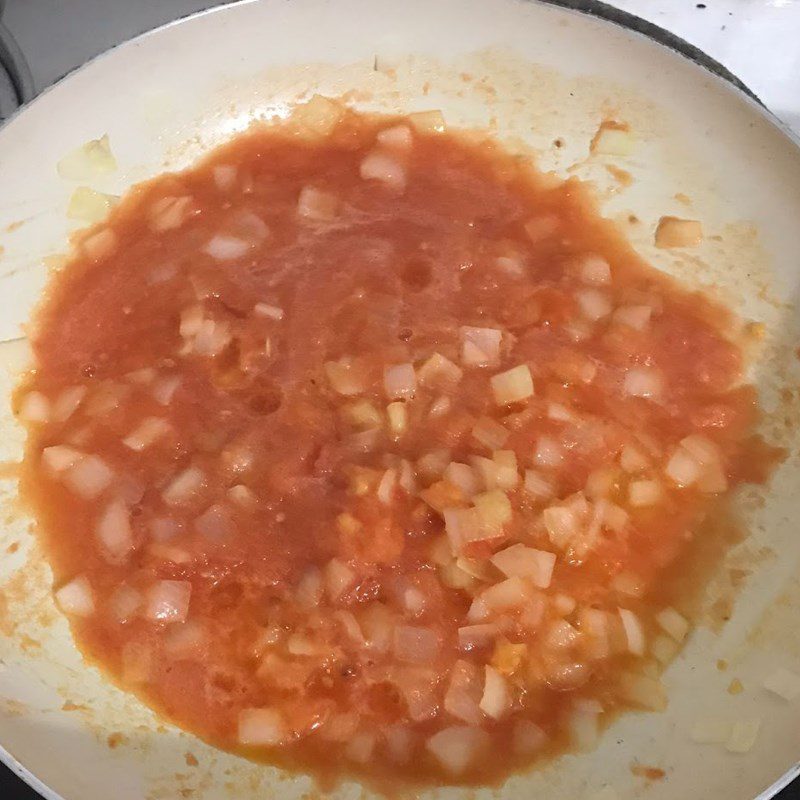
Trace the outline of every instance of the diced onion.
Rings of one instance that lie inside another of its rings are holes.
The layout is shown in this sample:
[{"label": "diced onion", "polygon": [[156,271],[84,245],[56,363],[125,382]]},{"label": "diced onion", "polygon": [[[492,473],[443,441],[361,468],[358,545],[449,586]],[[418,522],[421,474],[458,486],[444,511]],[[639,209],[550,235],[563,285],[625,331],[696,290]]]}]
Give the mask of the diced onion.
[{"label": "diced onion", "polygon": [[369,761],[372,756],[375,744],[375,734],[365,731],[356,734],[349,739],[345,747],[345,754],[349,759],[358,763],[364,764]]},{"label": "diced onion", "polygon": [[512,737],[512,747],[515,753],[519,755],[530,755],[542,749],[546,743],[548,738],[546,733],[537,725],[530,720],[520,719],[514,725]]},{"label": "diced onion", "polygon": [[540,436],[537,442],[536,449],[534,455],[534,460],[539,467],[553,467],[560,466],[564,457],[564,452],[561,443],[551,436]]},{"label": "diced onion", "polygon": [[288,737],[288,731],[281,715],[277,710],[266,708],[248,708],[240,711],[238,718],[238,739],[239,743],[246,746],[267,747],[281,745]]},{"label": "diced onion", "polygon": [[651,640],[650,649],[651,654],[663,665],[666,665],[672,661],[679,649],[679,644],[673,638],[662,635],[658,635]]},{"label": "diced onion", "polygon": [[655,620],[662,629],[674,639],[679,642],[683,641],[689,630],[689,623],[686,618],[673,608],[667,606],[655,616]]},{"label": "diced onion", "polygon": [[386,367],[384,370],[384,388],[387,395],[391,400],[412,399],[416,391],[416,377],[413,364],[409,363],[404,363]]},{"label": "diced onion", "polygon": [[231,536],[237,531],[230,512],[224,505],[218,504],[213,504],[204,512],[194,520],[194,528],[200,535],[212,540],[218,540],[227,538]]},{"label": "diced onion", "polygon": [[753,720],[743,720],[734,722],[730,735],[726,743],[726,750],[731,753],[737,753],[741,754],[749,752],[755,744],[760,730],[761,722],[758,718]]},{"label": "diced onion", "polygon": [[232,337],[228,323],[214,320],[215,319],[204,319],[197,334],[194,338],[192,345],[192,349],[197,355],[212,356],[219,355],[228,345]]},{"label": "diced onion", "polygon": [[492,489],[477,495],[473,498],[473,502],[484,524],[489,530],[498,531],[512,519],[513,513],[511,505],[506,494],[501,489]]},{"label": "diced onion", "polygon": [[124,683],[128,685],[138,685],[147,683],[151,678],[153,657],[151,646],[131,639],[124,644],[122,650],[122,678]]},{"label": "diced onion", "polygon": [[507,371],[493,376],[490,381],[491,387],[495,401],[498,405],[503,406],[524,400],[533,395],[534,391],[533,382],[529,368],[525,363]]},{"label": "diced onion", "polygon": [[114,231],[108,227],[90,235],[81,241],[81,246],[85,254],[94,261],[100,261],[110,256],[116,251],[118,244],[118,240]]},{"label": "diced onion", "polygon": [[162,418],[156,417],[149,417],[144,419],[134,431],[123,439],[123,444],[127,447],[137,452],[142,451],[170,432],[170,426],[168,422]]},{"label": "diced onion", "polygon": [[530,469],[525,471],[524,484],[524,488],[527,493],[539,500],[546,500],[552,498],[555,493],[555,488],[552,479],[535,470]]},{"label": "diced onion", "polygon": [[493,460],[495,467],[494,481],[495,485],[487,488],[499,488],[505,490],[510,490],[516,488],[519,483],[519,477],[516,453],[511,450],[498,450],[493,452]]},{"label": "diced onion", "polygon": [[203,487],[205,479],[203,472],[195,467],[189,467],[174,477],[163,491],[162,496],[165,503],[172,506],[182,505],[191,502],[199,493]]},{"label": "diced onion", "polygon": [[481,593],[480,599],[486,608],[491,611],[500,612],[515,608],[520,608],[525,605],[530,596],[530,592],[524,581],[520,578],[515,576],[507,579],[488,588]]},{"label": "diced onion", "polygon": [[630,482],[628,489],[630,505],[634,507],[647,507],[656,505],[661,501],[663,494],[660,482],[653,480],[642,480]]},{"label": "diced onion", "polygon": [[149,214],[149,224],[152,231],[163,232],[180,228],[193,212],[193,199],[188,196],[175,197],[167,196],[156,201],[150,209]]},{"label": "diced onion", "polygon": [[486,646],[492,643],[498,634],[497,626],[493,624],[477,624],[460,627],[458,630],[458,638],[459,648],[466,651]]},{"label": "diced onion", "polygon": [[666,693],[663,685],[656,679],[641,674],[622,673],[619,679],[619,689],[622,697],[633,704],[654,711],[663,711],[667,705]]},{"label": "diced onion", "polygon": [[395,763],[401,764],[405,764],[409,762],[412,756],[413,746],[414,742],[412,733],[407,726],[400,724],[394,724],[383,732],[386,742],[387,749],[390,757]]},{"label": "diced onion", "polygon": [[551,623],[547,630],[545,641],[547,646],[552,649],[559,650],[565,650],[574,646],[580,638],[580,632],[572,625],[565,620],[561,619]]},{"label": "diced onion", "polygon": [[182,622],[187,618],[192,589],[191,582],[179,580],[161,580],[154,583],[147,592],[145,602],[145,617],[151,621],[166,624]]},{"label": "diced onion", "polygon": [[474,664],[465,660],[458,660],[453,665],[447,690],[444,697],[444,709],[450,714],[458,719],[471,725],[480,725],[483,720],[483,715],[479,706],[482,694],[480,669]]},{"label": "diced onion", "polygon": [[213,169],[213,179],[218,189],[226,192],[232,190],[235,184],[237,176],[237,170],[235,166],[229,165],[216,165]]},{"label": "diced onion", "polygon": [[575,293],[576,300],[583,316],[590,321],[597,321],[607,316],[611,313],[612,307],[609,297],[603,292],[593,289],[582,289]]},{"label": "diced onion", "polygon": [[462,326],[461,330],[462,349],[461,354],[462,362],[469,366],[483,367],[496,366],[500,359],[500,347],[502,339],[502,333],[499,329]]},{"label": "diced onion", "polygon": [[481,752],[485,751],[489,744],[488,734],[479,728],[464,726],[453,726],[442,730],[430,737],[426,743],[426,747],[443,767],[451,773],[457,775],[462,773],[470,767]]},{"label": "diced onion", "polygon": [[247,254],[251,247],[250,243],[240,238],[218,234],[208,241],[202,250],[216,260],[235,260]]},{"label": "diced onion", "polygon": [[641,597],[644,592],[644,586],[641,577],[631,572],[621,572],[613,578],[611,585],[614,590],[625,595],[635,597]]},{"label": "diced onion", "polygon": [[508,713],[511,705],[511,694],[505,678],[490,665],[486,665],[484,689],[479,708],[486,714],[494,719],[499,720]]},{"label": "diced onion", "polygon": [[91,584],[86,576],[82,575],[73,579],[55,592],[55,599],[62,611],[67,614],[80,617],[89,617],[94,613],[95,607]]},{"label": "diced onion", "polygon": [[361,393],[366,387],[366,381],[362,370],[351,359],[343,358],[336,362],[330,361],[325,363],[325,371],[332,388],[340,395],[351,396]]},{"label": "diced onion", "polygon": [[183,531],[183,527],[182,523],[168,517],[154,518],[149,525],[150,534],[154,540],[163,541],[173,538]]},{"label": "diced onion", "polygon": [[116,171],[117,163],[110,149],[108,134],[98,139],[91,140],[65,155],[57,164],[57,172],[60,177],[67,180],[84,181],[90,181],[101,175]]},{"label": "diced onion", "polygon": [[783,668],[779,668],[768,676],[764,681],[763,686],[766,690],[776,695],[789,702],[791,702],[800,697],[800,675]]},{"label": "diced onion", "polygon": [[325,583],[327,595],[332,601],[336,601],[347,591],[352,587],[356,579],[356,575],[348,565],[342,561],[334,558],[329,561],[325,568]]},{"label": "diced onion", "polygon": [[87,455],[74,463],[65,474],[63,478],[65,484],[83,499],[93,499],[99,496],[110,484],[114,477],[114,473],[101,458],[93,455]]},{"label": "diced onion", "polygon": [[143,598],[141,593],[134,588],[127,584],[123,584],[114,591],[109,600],[109,608],[114,619],[121,623],[125,623],[134,618],[140,609],[143,603]]},{"label": "diced onion", "polygon": [[98,521],[96,529],[96,536],[105,557],[112,563],[120,563],[128,556],[134,545],[130,519],[130,511],[124,502],[116,500],[108,505]]},{"label": "diced onion", "polygon": [[657,399],[661,396],[663,389],[663,380],[661,374],[657,371],[651,368],[641,367],[636,367],[627,371],[623,383],[623,389],[625,394],[629,396],[639,397],[653,399]]},{"label": "diced onion", "polygon": [[80,186],[75,189],[70,197],[67,207],[66,216],[70,219],[91,223],[95,223],[105,218],[110,210],[116,202],[118,198],[108,194],[102,193],[85,186]]},{"label": "diced onion", "polygon": [[393,648],[395,656],[401,661],[408,662],[429,664],[435,660],[440,648],[440,641],[436,632],[429,628],[413,626],[399,626],[395,628],[393,640]]},{"label": "diced onion", "polygon": [[636,330],[643,331],[648,327],[652,313],[652,308],[647,305],[632,305],[628,306],[622,306],[616,309],[612,318],[614,322],[631,328]]},{"label": "diced onion", "polygon": [[284,311],[279,307],[265,303],[255,303],[254,312],[257,316],[268,318],[278,321],[284,318]]},{"label": "diced onion", "polygon": [[665,473],[678,487],[682,488],[690,486],[698,481],[702,474],[702,466],[690,452],[680,445],[673,453],[668,462],[665,468]]},{"label": "diced onion", "polygon": [[396,125],[379,132],[376,137],[377,142],[389,149],[394,149],[404,151],[409,150],[413,144],[413,137],[410,129],[405,125]]},{"label": "diced onion", "polygon": [[606,285],[611,283],[611,271],[609,263],[602,257],[598,255],[591,254],[584,257],[581,264],[581,279],[586,283],[596,285]]},{"label": "diced onion", "polygon": [[559,224],[559,218],[553,214],[548,214],[531,218],[524,226],[526,234],[532,243],[536,244],[550,237],[558,230]]},{"label": "diced onion", "polygon": [[568,725],[572,744],[579,751],[586,752],[595,748],[599,738],[599,727],[598,720],[600,712],[595,707],[576,703],[570,715]]},{"label": "diced onion", "polygon": [[632,133],[624,126],[619,123],[604,121],[591,141],[590,150],[592,154],[615,156],[629,156],[633,150],[635,140]]},{"label": "diced onion", "polygon": [[335,218],[339,209],[339,199],[336,195],[314,187],[306,186],[301,191],[298,198],[297,213],[303,218],[321,221],[329,221]]},{"label": "diced onion", "polygon": [[444,356],[435,352],[419,369],[418,376],[421,384],[429,388],[444,390],[451,390],[459,383],[463,375],[463,370]]},{"label": "diced onion", "polygon": [[63,390],[54,401],[52,417],[55,421],[63,422],[70,418],[80,405],[87,393],[86,386],[73,386]]},{"label": "diced onion", "polygon": [[450,462],[450,451],[445,449],[440,449],[426,454],[419,458],[416,464],[418,473],[425,479],[429,480],[433,480],[441,477]]},{"label": "diced onion", "polygon": [[50,403],[47,397],[39,391],[31,391],[23,399],[20,406],[19,413],[20,418],[26,422],[41,423],[45,423],[49,421],[50,417]]},{"label": "diced onion", "polygon": [[547,414],[548,418],[556,421],[567,422],[575,421],[575,416],[571,410],[565,406],[559,403],[549,403],[547,409]]},{"label": "diced onion", "polygon": [[498,422],[488,417],[480,417],[476,422],[472,429],[471,434],[476,441],[493,451],[501,449],[507,440],[510,432]]},{"label": "diced onion", "polygon": [[56,445],[49,447],[43,449],[41,456],[41,462],[45,469],[53,475],[57,475],[67,470],[84,458],[84,454],[70,447],[62,445]]},{"label": "diced onion", "polygon": [[481,491],[483,487],[483,482],[480,477],[469,465],[452,461],[445,470],[443,478],[459,489],[464,496],[469,498]]},{"label": "diced onion", "polygon": [[398,484],[407,494],[411,495],[415,494],[417,490],[416,477],[413,467],[407,459],[403,459],[400,463]]},{"label": "diced onion", "polygon": [[407,120],[417,132],[430,134],[435,133],[441,133],[445,131],[446,127],[444,116],[440,110],[429,110],[411,113],[407,116]]},{"label": "diced onion", "polygon": [[655,234],[655,245],[659,248],[691,247],[700,244],[703,239],[703,230],[700,221],[683,219],[672,216],[662,216],[659,221]]},{"label": "diced onion", "polygon": [[494,263],[497,268],[508,275],[514,277],[522,277],[525,271],[524,267],[524,263],[521,257],[517,255],[506,255],[495,258]]},{"label": "diced onion", "polygon": [[397,473],[395,469],[387,469],[384,473],[379,483],[376,491],[376,495],[381,503],[387,505],[391,503],[393,496],[397,480]]},{"label": "diced onion", "polygon": [[401,191],[406,187],[407,177],[405,166],[395,157],[386,151],[376,150],[370,153],[362,160],[359,170],[360,177],[365,180],[376,180],[396,191]]},{"label": "diced onion", "polygon": [[649,460],[641,449],[632,444],[628,443],[623,446],[620,456],[620,465],[625,472],[634,473],[644,470],[649,466]]},{"label": "diced onion", "polygon": [[556,554],[532,548],[520,544],[516,544],[494,554],[490,560],[500,571],[508,577],[516,576],[530,579],[533,584],[540,588],[549,588],[556,559]]},{"label": "diced onion", "polygon": [[207,632],[203,624],[195,620],[189,621],[170,626],[164,637],[164,652],[172,660],[178,661],[183,660],[196,660],[203,652],[207,646],[208,642]]},{"label": "diced onion", "polygon": [[626,638],[628,651],[634,655],[639,656],[643,656],[646,650],[646,646],[644,630],[638,616],[632,611],[619,607],[618,612],[622,623]]},{"label": "diced onion", "polygon": [[543,521],[551,542],[560,549],[565,549],[569,543],[580,531],[580,525],[579,520],[574,510],[565,506],[550,506],[543,511]]}]

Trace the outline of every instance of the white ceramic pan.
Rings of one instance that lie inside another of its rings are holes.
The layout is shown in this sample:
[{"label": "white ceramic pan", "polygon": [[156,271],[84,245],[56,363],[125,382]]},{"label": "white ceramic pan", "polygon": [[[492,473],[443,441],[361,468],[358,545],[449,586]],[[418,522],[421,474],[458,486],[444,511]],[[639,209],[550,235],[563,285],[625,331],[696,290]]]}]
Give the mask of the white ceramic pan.
[{"label": "white ceramic pan", "polygon": [[[740,503],[752,536],[734,549],[709,590],[708,614],[666,676],[671,702],[665,714],[629,714],[614,724],[594,753],[568,757],[474,796],[514,798],[765,798],[796,774],[800,748],[800,703],[787,703],[766,692],[761,684],[778,666],[800,672],[799,492],[798,437],[798,314],[794,304],[800,285],[800,149],[765,111],[734,86],[641,34],[575,11],[519,0],[259,0],[192,17],[125,44],[77,71],[38,98],[0,131],[0,339],[16,339],[45,281],[47,257],[66,250],[66,203],[74,186],[57,177],[55,164],[67,151],[106,132],[121,168],[93,186],[114,193],[163,170],[180,167],[258,118],[286,114],[292,103],[315,92],[333,96],[346,94],[355,106],[390,111],[441,108],[451,126],[481,126],[535,152],[541,166],[595,181],[602,211],[625,226],[637,250],[660,267],[696,284],[706,284],[746,316],[766,323],[768,334],[755,356],[754,373],[766,411],[765,432],[790,450],[767,492],[744,491]],[[95,669],[84,666],[50,597],[50,576],[26,521],[15,508],[13,471],[0,471],[6,507],[0,547],[0,756],[48,798],[71,800],[222,800],[226,798],[299,798],[315,792],[312,780],[237,759],[159,722],[148,710],[104,681]],[[758,738],[749,753],[731,754],[718,744],[693,744],[690,731],[697,720],[761,721]],[[653,225],[663,213],[702,220],[706,243],[681,255],[652,247]],[[627,157],[589,157],[588,144],[599,123],[608,116],[627,122],[635,133],[637,146]],[[4,409],[18,369],[25,364],[25,342],[2,345]],[[5,409],[0,459],[13,463],[20,458],[22,434]],[[666,778],[650,783],[630,770],[635,763],[665,769]],[[630,173],[634,182],[625,187],[605,169],[609,163]],[[341,798],[358,796],[361,787],[347,783],[333,794]],[[745,689],[737,695],[725,691],[735,677]],[[716,633],[710,620],[731,617]],[[429,794],[462,795],[453,789]]]}]

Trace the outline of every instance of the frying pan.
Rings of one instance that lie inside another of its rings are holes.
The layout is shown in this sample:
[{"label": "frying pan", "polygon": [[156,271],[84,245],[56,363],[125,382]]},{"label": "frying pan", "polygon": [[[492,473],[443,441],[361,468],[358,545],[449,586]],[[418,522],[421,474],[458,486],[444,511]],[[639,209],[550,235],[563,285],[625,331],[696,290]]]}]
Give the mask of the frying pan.
[{"label": "frying pan", "polygon": [[[59,178],[54,165],[67,151],[107,132],[120,169],[93,182],[93,188],[115,194],[166,169],[178,169],[255,120],[286,116],[294,103],[315,93],[344,97],[357,108],[382,111],[443,110],[450,126],[486,128],[521,153],[532,154],[542,168],[592,181],[602,213],[619,222],[644,258],[693,285],[705,286],[747,318],[765,323],[767,334],[752,351],[752,374],[765,409],[763,432],[789,452],[767,489],[743,489],[736,503],[751,535],[730,549],[710,584],[689,645],[665,674],[671,704],[664,714],[628,714],[614,722],[593,753],[569,755],[497,787],[474,791],[476,798],[740,798],[769,797],[799,772],[800,706],[770,695],[761,685],[779,666],[800,673],[798,493],[798,315],[795,304],[800,284],[800,149],[764,109],[731,84],[641,34],[569,9],[518,0],[293,0],[255,0],[187,18],[118,47],[79,70],[39,97],[0,131],[0,288],[1,390],[6,400],[28,357],[21,329],[74,225],[65,218],[66,203],[75,186]],[[0,547],[0,757],[50,800],[166,800],[183,796],[208,800],[267,797],[291,800],[315,794],[313,779],[248,762],[219,751],[164,723],[82,661],[51,598],[49,570],[17,500],[13,468],[0,469],[4,518]],[[697,721],[761,721],[759,737],[748,753],[730,753],[720,744],[695,744],[690,733]],[[700,220],[707,234],[702,245],[692,250],[657,250],[652,243],[655,223],[665,213]],[[604,118],[627,122],[635,136],[634,150],[625,157],[590,156],[588,143]],[[20,459],[23,432],[4,409],[0,459],[11,465]],[[355,782],[344,782],[329,795],[343,800],[363,793]],[[464,790],[437,788],[421,793],[426,797],[462,797]],[[648,782],[636,765],[662,768],[664,779]],[[745,690],[735,695],[727,690],[735,678]]]}]

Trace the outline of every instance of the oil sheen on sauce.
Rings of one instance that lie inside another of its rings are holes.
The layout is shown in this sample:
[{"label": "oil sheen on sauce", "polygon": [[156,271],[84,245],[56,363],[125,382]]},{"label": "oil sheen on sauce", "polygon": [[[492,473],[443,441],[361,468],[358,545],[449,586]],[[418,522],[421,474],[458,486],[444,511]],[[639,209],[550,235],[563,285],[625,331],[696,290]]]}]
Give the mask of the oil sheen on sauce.
[{"label": "oil sheen on sauce", "polygon": [[70,264],[53,279],[34,326],[35,368],[15,401],[30,430],[22,484],[56,576],[56,595],[82,651],[120,684],[180,726],[225,749],[334,780],[350,774],[377,785],[493,782],[559,751],[592,749],[605,720],[628,707],[662,711],[668,702],[659,675],[688,634],[684,596],[666,576],[690,572],[700,523],[744,476],[756,395],[742,380],[742,355],[731,336],[731,315],[643,263],[611,224],[599,217],[580,184],[544,176],[488,138],[447,133],[437,113],[391,118],[364,117],[317,97],[281,126],[253,128],[184,173],[164,175],[131,191],[103,224],[83,237]]}]

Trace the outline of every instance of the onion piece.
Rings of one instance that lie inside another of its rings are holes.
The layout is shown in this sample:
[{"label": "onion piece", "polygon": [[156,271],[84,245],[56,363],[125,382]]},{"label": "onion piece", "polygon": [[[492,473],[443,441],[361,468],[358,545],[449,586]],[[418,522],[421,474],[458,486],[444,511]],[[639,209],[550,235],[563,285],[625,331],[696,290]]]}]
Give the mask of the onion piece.
[{"label": "onion piece", "polygon": [[655,636],[650,644],[650,652],[657,661],[665,666],[671,662],[677,654],[679,649],[679,644],[673,638],[662,635]]},{"label": "onion piece", "polygon": [[253,310],[256,316],[272,319],[278,321],[283,319],[284,315],[284,311],[279,307],[265,303],[261,302],[256,303]]},{"label": "onion piece", "polygon": [[181,227],[194,211],[192,198],[188,196],[175,197],[168,196],[161,198],[154,203],[149,210],[149,226],[152,231],[163,232]]},{"label": "onion piece", "polygon": [[635,367],[627,371],[623,383],[623,390],[626,395],[635,397],[639,397],[649,399],[657,399],[661,397],[663,390],[663,380],[660,372],[652,368],[644,367]]},{"label": "onion piece", "polygon": [[49,421],[50,417],[50,402],[44,394],[38,391],[30,391],[23,399],[20,405],[18,414],[21,419],[30,423],[45,423]]},{"label": "onion piece", "polygon": [[154,518],[150,523],[149,527],[150,535],[157,541],[166,541],[173,538],[183,531],[183,524],[169,517]]},{"label": "onion piece", "polygon": [[663,496],[662,486],[657,480],[641,480],[630,482],[628,489],[628,495],[631,506],[636,507],[647,507],[657,505],[661,500]]},{"label": "onion piece", "polygon": [[556,554],[528,547],[522,544],[516,544],[494,554],[490,560],[501,572],[508,577],[516,576],[529,579],[536,586],[540,588],[548,588],[552,580],[552,575],[556,559]]},{"label": "onion piece", "polygon": [[147,590],[145,601],[145,617],[151,621],[166,624],[184,622],[187,618],[192,590],[191,582],[180,580],[161,580],[156,582]]},{"label": "onion piece", "polygon": [[564,452],[561,443],[553,437],[545,435],[539,437],[534,455],[534,460],[539,467],[556,467],[562,464],[564,457]]},{"label": "onion piece", "polygon": [[560,224],[559,219],[555,214],[544,214],[533,218],[526,222],[524,226],[525,231],[531,243],[536,244],[551,237],[558,229]]},{"label": "onion piece", "polygon": [[62,391],[55,400],[53,404],[52,419],[58,422],[63,422],[70,418],[79,407],[87,393],[87,388],[81,385],[66,388]]},{"label": "onion piece", "polygon": [[650,462],[645,453],[639,448],[632,444],[628,443],[623,446],[620,456],[620,465],[625,472],[632,473],[640,472],[648,467]]},{"label": "onion piece", "polygon": [[365,180],[376,180],[396,191],[404,191],[407,181],[407,176],[405,167],[398,159],[386,151],[374,150],[362,160],[359,169],[360,177]]},{"label": "onion piece", "polygon": [[434,352],[420,368],[418,372],[420,383],[428,388],[437,389],[443,391],[452,390],[459,383],[463,376],[463,370],[444,356]]},{"label": "onion piece", "polygon": [[506,371],[493,376],[490,380],[491,389],[496,403],[501,406],[512,404],[526,399],[534,395],[534,386],[529,367],[525,363]]},{"label": "onion piece", "polygon": [[525,471],[524,481],[523,485],[526,492],[539,500],[547,500],[552,498],[555,493],[555,487],[552,478],[544,475],[539,471],[530,469]]},{"label": "onion piece", "polygon": [[227,347],[232,338],[229,324],[208,318],[202,321],[199,330],[191,343],[191,351],[198,355],[205,356],[217,356]]},{"label": "onion piece", "polygon": [[519,483],[519,477],[516,453],[511,450],[498,450],[493,452],[493,462],[495,466],[495,471],[494,478],[495,486],[486,488],[499,488],[507,491],[516,488]]},{"label": "onion piece", "polygon": [[400,437],[407,430],[408,418],[407,411],[405,403],[397,401],[388,404],[386,408],[390,434],[396,439]]},{"label": "onion piece", "polygon": [[580,273],[582,281],[588,284],[597,285],[607,285],[611,283],[611,271],[610,266],[607,260],[601,256],[593,254],[589,254],[583,257],[580,266]]},{"label": "onion piece", "polygon": [[413,146],[413,137],[411,131],[407,125],[396,125],[378,132],[376,139],[378,143],[389,149],[394,149],[402,151],[407,151]]},{"label": "onion piece", "polygon": [[75,462],[66,472],[63,477],[64,483],[74,492],[84,499],[89,500],[97,498],[111,483],[114,477],[114,473],[101,458],[94,455],[87,455]]},{"label": "onion piece", "polygon": [[134,546],[133,537],[130,520],[130,512],[126,504],[120,500],[114,500],[106,508],[97,523],[95,534],[104,556],[109,562],[117,564],[123,562],[130,553]]},{"label": "onion piece", "polygon": [[530,755],[542,749],[548,740],[547,734],[537,725],[530,720],[520,719],[514,725],[512,737],[512,748],[515,753],[519,755]]},{"label": "onion piece", "polygon": [[220,504],[213,504],[194,520],[193,527],[200,535],[208,539],[217,540],[229,538],[236,533],[236,527],[228,508]]},{"label": "onion piece", "polygon": [[91,181],[101,175],[113,172],[117,169],[117,163],[110,149],[109,138],[106,134],[98,139],[90,140],[63,156],[56,165],[57,172],[60,177],[67,180],[84,181]]},{"label": "onion piece", "polygon": [[81,575],[74,578],[56,591],[55,596],[56,602],[64,613],[79,617],[89,617],[95,612],[95,606],[91,584],[85,575]]},{"label": "onion piece", "polygon": [[478,442],[493,451],[501,449],[508,439],[509,431],[498,422],[489,417],[484,416],[479,418],[476,422],[471,431],[472,437]]},{"label": "onion piece", "polygon": [[500,532],[505,524],[511,521],[513,514],[513,510],[506,494],[501,489],[492,489],[474,496],[473,503],[487,529]]},{"label": "onion piece", "polygon": [[483,715],[479,706],[482,694],[480,670],[476,665],[466,660],[457,660],[453,665],[447,690],[444,697],[444,709],[450,714],[458,719],[471,725],[480,725],[483,720]]},{"label": "onion piece", "polygon": [[628,673],[622,673],[619,677],[619,691],[623,699],[637,706],[654,711],[663,711],[667,705],[667,699],[664,687],[657,679],[640,674]]},{"label": "onion piece", "polygon": [[383,732],[386,742],[387,749],[391,760],[398,764],[407,764],[411,759],[414,747],[414,740],[413,735],[407,726],[400,724],[396,724],[391,726]]},{"label": "onion piece", "polygon": [[590,321],[597,321],[609,315],[612,310],[611,300],[604,292],[594,289],[581,289],[575,293],[579,308],[583,316]]},{"label": "onion piece", "polygon": [[289,733],[281,715],[277,710],[266,708],[248,708],[240,711],[238,718],[238,742],[243,745],[257,747],[273,747],[281,744],[288,739]]},{"label": "onion piece", "polygon": [[392,501],[397,480],[397,473],[395,469],[387,469],[384,473],[379,483],[376,491],[376,495],[379,501],[385,505],[389,505]]},{"label": "onion piece", "polygon": [[84,454],[70,447],[62,445],[56,445],[42,449],[41,462],[44,468],[52,475],[56,476],[64,472],[72,467],[84,458]]},{"label": "onion piece", "polygon": [[737,753],[741,754],[749,752],[755,744],[759,734],[761,725],[761,720],[757,719],[751,720],[743,720],[734,722],[730,735],[726,743],[726,750],[731,753]]},{"label": "onion piece", "polygon": [[122,668],[122,679],[125,685],[139,685],[148,683],[151,677],[153,664],[153,655],[151,646],[135,640],[129,640],[123,645],[121,654]]},{"label": "onion piece", "polygon": [[663,609],[655,616],[655,620],[662,629],[675,640],[679,642],[683,641],[689,630],[689,623],[686,618],[673,608],[668,607]]},{"label": "onion piece", "polygon": [[364,764],[370,760],[372,756],[376,741],[376,735],[365,730],[357,733],[348,740],[344,751],[347,758],[358,763]]},{"label": "onion piece", "polygon": [[162,418],[156,417],[148,417],[143,420],[136,429],[123,439],[123,444],[130,449],[139,452],[144,450],[169,433],[171,429],[169,423]]},{"label": "onion piece", "polygon": [[400,625],[395,628],[393,639],[393,649],[396,659],[405,662],[430,664],[435,660],[439,652],[441,643],[438,635],[434,630],[425,627]]},{"label": "onion piece", "polygon": [[599,715],[602,711],[602,707],[598,710],[596,706],[576,701],[568,722],[571,741],[574,747],[581,752],[586,752],[594,749],[599,739]]},{"label": "onion piece", "polygon": [[162,492],[162,497],[165,503],[170,506],[177,506],[189,503],[195,499],[203,488],[205,481],[205,477],[202,471],[196,467],[190,467],[177,474]]},{"label": "onion piece", "polygon": [[109,609],[114,619],[121,624],[127,623],[135,617],[143,604],[143,598],[141,593],[134,588],[127,584],[121,584],[114,592],[109,599]]},{"label": "onion piece", "polygon": [[791,702],[800,697],[800,676],[784,668],[779,668],[768,676],[763,682],[763,687],[769,692],[780,697],[788,702]]},{"label": "onion piece", "polygon": [[529,587],[521,578],[515,576],[500,582],[484,590],[479,597],[484,606],[490,611],[501,612],[511,609],[523,607],[529,601],[531,594]]},{"label": "onion piece", "polygon": [[463,626],[458,629],[458,643],[460,649],[468,651],[490,645],[498,635],[499,631],[495,624],[491,623],[489,624],[478,624]]},{"label": "onion piece", "polygon": [[485,674],[484,690],[480,703],[480,709],[486,714],[494,719],[499,720],[507,714],[511,706],[511,695],[507,681],[499,672],[490,665],[485,665]]},{"label": "onion piece", "polygon": [[672,216],[662,216],[658,223],[655,234],[655,247],[662,248],[691,247],[700,244],[703,239],[703,231],[701,223],[696,220],[683,219]]},{"label": "onion piece", "polygon": [[673,452],[664,470],[665,474],[680,488],[684,488],[696,483],[702,476],[702,466],[690,452],[681,446],[678,446]]},{"label": "onion piece", "polygon": [[350,358],[345,357],[336,362],[332,361],[326,362],[324,366],[327,378],[333,389],[339,394],[346,396],[356,395],[366,390],[366,376],[360,366]]},{"label": "onion piece", "polygon": [[500,359],[500,347],[502,339],[502,333],[499,329],[462,326],[460,329],[462,344],[461,358],[463,363],[469,366],[485,367],[496,366]]},{"label": "onion piece", "polygon": [[217,165],[213,167],[212,173],[215,185],[221,191],[227,192],[234,188],[237,177],[237,168],[232,165]]},{"label": "onion piece", "polygon": [[389,398],[394,400],[409,399],[413,398],[416,391],[416,377],[412,363],[404,363],[386,367],[384,370],[384,387],[386,394]]},{"label": "onion piece", "polygon": [[356,576],[353,570],[345,563],[338,559],[334,558],[329,561],[324,570],[326,592],[330,600],[336,601],[355,584]]},{"label": "onion piece", "polygon": [[627,643],[628,651],[632,654],[638,656],[644,656],[646,649],[646,644],[644,630],[638,616],[632,611],[622,608],[618,608],[618,612],[622,623]]},{"label": "onion piece", "polygon": [[580,531],[580,521],[575,511],[567,506],[559,505],[546,508],[543,512],[543,521],[551,542],[560,549],[564,550]]},{"label": "onion piece", "polygon": [[631,305],[629,306],[622,306],[616,309],[612,317],[613,322],[641,331],[645,330],[649,325],[652,313],[652,308],[647,305]]},{"label": "onion piece", "polygon": [[235,260],[247,254],[251,247],[250,243],[240,238],[218,234],[211,238],[202,249],[206,253],[216,260]]},{"label": "onion piece", "polygon": [[329,192],[310,186],[306,186],[301,190],[298,199],[297,210],[298,216],[308,219],[320,221],[331,221],[336,217],[339,210],[340,202],[337,196]]},{"label": "onion piece", "polygon": [[483,483],[480,477],[469,465],[452,461],[445,470],[443,475],[444,479],[457,488],[463,496],[469,498],[480,492],[483,487]]},{"label": "onion piece", "polygon": [[415,112],[407,115],[407,119],[417,133],[431,134],[444,132],[446,128],[444,116],[440,110],[430,110],[426,111]]},{"label": "onion piece", "polygon": [[446,770],[455,775],[461,774],[471,766],[477,756],[489,747],[489,738],[487,733],[479,728],[464,726],[453,726],[442,730],[430,737],[426,742],[426,748]]},{"label": "onion piece", "polygon": [[82,240],[81,247],[84,253],[91,259],[96,262],[101,261],[111,256],[116,250],[119,243],[115,231],[109,228],[105,228],[94,233]]}]

